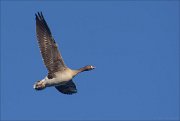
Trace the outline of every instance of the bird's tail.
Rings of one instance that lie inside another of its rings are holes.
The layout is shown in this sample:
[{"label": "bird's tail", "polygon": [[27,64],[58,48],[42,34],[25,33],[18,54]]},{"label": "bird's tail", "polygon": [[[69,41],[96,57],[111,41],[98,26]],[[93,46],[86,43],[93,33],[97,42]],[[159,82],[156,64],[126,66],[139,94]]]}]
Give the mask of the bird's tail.
[{"label": "bird's tail", "polygon": [[41,81],[37,81],[33,86],[34,89],[37,90],[42,90],[46,88],[46,86],[43,80],[39,80]]}]

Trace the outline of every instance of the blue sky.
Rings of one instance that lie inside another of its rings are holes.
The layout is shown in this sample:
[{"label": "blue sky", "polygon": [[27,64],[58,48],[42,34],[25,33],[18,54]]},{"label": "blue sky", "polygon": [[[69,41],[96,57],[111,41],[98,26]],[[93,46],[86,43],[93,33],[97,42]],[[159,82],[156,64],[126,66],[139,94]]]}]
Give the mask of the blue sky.
[{"label": "blue sky", "polygon": [[[179,114],[179,55],[179,35],[180,31],[179,26],[179,1],[143,1],[138,1],[44,1],[1,1],[1,120],[8,120],[73,120],[105,120],[173,120],[179,120]],[[47,71],[42,61],[35,34],[35,12],[42,11],[47,22],[55,39],[58,44],[65,62],[71,69],[76,69],[89,64],[96,66],[95,70],[78,75],[74,80],[78,89],[78,93],[70,96],[61,94],[54,88],[48,88],[42,91],[34,91],[33,86],[34,82],[46,77]]]}]

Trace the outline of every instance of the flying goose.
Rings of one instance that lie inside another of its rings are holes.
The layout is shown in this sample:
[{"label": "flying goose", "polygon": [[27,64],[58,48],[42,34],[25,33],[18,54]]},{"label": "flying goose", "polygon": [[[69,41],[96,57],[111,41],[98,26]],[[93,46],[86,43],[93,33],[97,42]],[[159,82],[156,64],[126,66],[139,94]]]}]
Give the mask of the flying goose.
[{"label": "flying goose", "polygon": [[40,50],[40,51],[42,55],[43,61],[48,71],[48,75],[42,80],[36,82],[33,86],[35,90],[41,90],[47,88],[45,87],[49,87],[53,86],[60,92],[64,94],[72,94],[77,93],[76,85],[74,83],[72,79],[78,74],[81,72],[91,70],[95,68],[94,66],[89,65],[76,70],[73,70],[67,67],[64,62],[60,52],[57,45],[45,20],[42,13],[38,12],[39,13],[35,14],[36,18],[36,34]]}]

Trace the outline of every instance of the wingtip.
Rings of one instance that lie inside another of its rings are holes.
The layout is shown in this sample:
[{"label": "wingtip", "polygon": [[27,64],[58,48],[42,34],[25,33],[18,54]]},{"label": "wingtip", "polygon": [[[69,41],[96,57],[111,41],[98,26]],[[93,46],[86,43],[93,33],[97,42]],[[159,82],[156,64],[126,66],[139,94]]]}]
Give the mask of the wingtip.
[{"label": "wingtip", "polygon": [[42,11],[40,11],[36,13],[35,14],[36,19],[40,19],[38,20],[44,19]]},{"label": "wingtip", "polygon": [[35,17],[37,20],[38,16],[35,12]]},{"label": "wingtip", "polygon": [[39,12],[37,13],[39,18],[41,18],[41,16]]}]

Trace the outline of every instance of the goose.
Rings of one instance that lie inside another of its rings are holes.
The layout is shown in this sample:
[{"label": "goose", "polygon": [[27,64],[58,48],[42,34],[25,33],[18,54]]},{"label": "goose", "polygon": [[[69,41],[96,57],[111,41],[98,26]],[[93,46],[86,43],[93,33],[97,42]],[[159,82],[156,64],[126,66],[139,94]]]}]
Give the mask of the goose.
[{"label": "goose", "polygon": [[60,52],[58,49],[58,46],[53,37],[46,21],[45,20],[43,15],[42,12],[37,12],[36,14],[35,12],[36,28],[36,34],[38,43],[43,60],[44,64],[46,67],[48,71],[48,72],[47,76],[43,79],[34,83],[33,88],[36,90],[42,90],[46,88],[47,87],[54,87],[60,92],[64,94],[68,94],[70,95],[76,93],[77,93],[77,89],[75,83],[73,82],[73,78],[80,73],[85,71],[89,71],[95,69],[95,67],[91,65],[88,65],[79,69],[75,70],[68,68],[64,62]]}]

